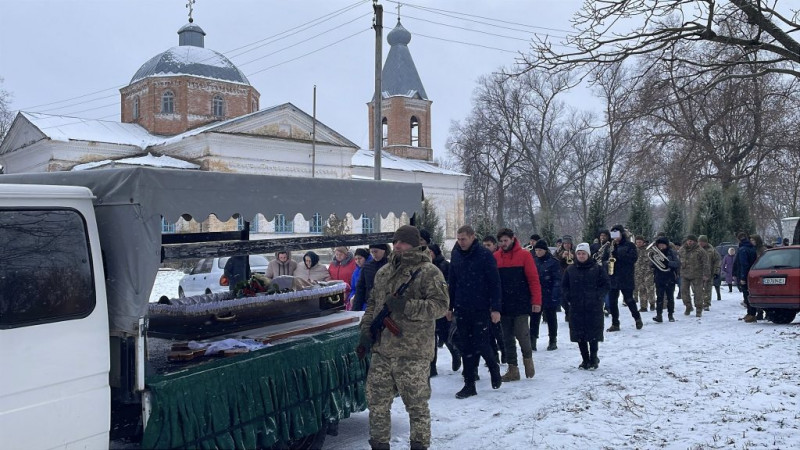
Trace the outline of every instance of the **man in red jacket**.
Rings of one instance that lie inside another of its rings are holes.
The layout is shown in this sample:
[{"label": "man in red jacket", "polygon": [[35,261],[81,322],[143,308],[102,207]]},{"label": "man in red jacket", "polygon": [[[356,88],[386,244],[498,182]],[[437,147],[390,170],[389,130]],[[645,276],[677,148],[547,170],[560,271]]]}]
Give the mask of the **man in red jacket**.
[{"label": "man in red jacket", "polygon": [[529,319],[531,312],[540,312],[542,303],[541,288],[535,263],[530,252],[523,249],[511,229],[503,228],[496,234],[500,247],[494,254],[496,260],[501,281],[501,295],[502,301],[501,322],[505,351],[508,364],[508,371],[502,378],[503,382],[520,380],[520,375],[517,362],[517,353],[515,339],[520,343],[522,352],[526,378],[532,378],[535,373],[530,336]]}]

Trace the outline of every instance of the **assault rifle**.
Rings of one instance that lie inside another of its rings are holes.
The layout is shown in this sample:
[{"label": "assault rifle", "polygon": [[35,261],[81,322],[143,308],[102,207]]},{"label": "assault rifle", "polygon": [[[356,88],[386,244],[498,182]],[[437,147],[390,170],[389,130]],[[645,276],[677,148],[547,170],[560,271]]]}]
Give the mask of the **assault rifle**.
[{"label": "assault rifle", "polygon": [[[391,312],[388,307],[388,303],[384,303],[382,310],[374,318],[370,325],[370,331],[373,343],[378,340],[384,328],[388,329],[392,334],[398,337],[402,337],[402,331],[394,320],[390,316]],[[410,278],[399,287],[392,295],[394,298],[402,298],[405,292],[422,269],[418,269],[412,273]]]}]

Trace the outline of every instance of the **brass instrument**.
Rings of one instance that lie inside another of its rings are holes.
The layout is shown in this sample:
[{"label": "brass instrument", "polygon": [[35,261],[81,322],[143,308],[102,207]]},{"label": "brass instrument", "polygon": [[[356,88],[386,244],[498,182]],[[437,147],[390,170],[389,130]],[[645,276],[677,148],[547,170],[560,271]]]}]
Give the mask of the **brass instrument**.
[{"label": "brass instrument", "polygon": [[609,241],[611,244],[610,256],[608,260],[608,273],[609,275],[613,275],[615,266],[616,259],[613,255],[613,252],[615,248],[616,244],[614,240],[612,239],[613,240]]},{"label": "brass instrument", "polygon": [[608,247],[611,243],[611,241],[606,241],[598,250],[593,256],[597,264],[602,264],[603,260],[603,257]]},{"label": "brass instrument", "polygon": [[653,247],[655,244],[655,240],[646,247],[647,253],[648,258],[657,269],[663,272],[667,272],[671,270],[667,265],[668,259],[657,247]]},{"label": "brass instrument", "polygon": [[572,256],[572,252],[568,251],[567,252],[568,254],[566,259],[566,263],[569,265],[575,264]]}]

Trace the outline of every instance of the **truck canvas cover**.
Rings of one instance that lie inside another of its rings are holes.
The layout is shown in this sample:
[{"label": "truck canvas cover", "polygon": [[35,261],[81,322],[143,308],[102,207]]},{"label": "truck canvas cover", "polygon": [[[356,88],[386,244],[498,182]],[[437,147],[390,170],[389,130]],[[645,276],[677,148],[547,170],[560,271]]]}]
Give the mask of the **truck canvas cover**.
[{"label": "truck canvas cover", "polygon": [[343,218],[348,212],[358,217],[364,214],[370,217],[407,214],[412,215],[421,208],[422,188],[421,184],[364,180],[347,180],[270,176],[152,168],[123,168],[82,171],[0,175],[0,183],[9,184],[68,185],[89,187],[95,195],[94,204],[105,265],[110,327],[112,335],[136,335],[138,318],[147,314],[149,296],[161,261],[161,219],[174,224],[180,217],[202,221],[212,214],[224,222],[237,213],[249,221],[259,213],[269,220],[279,213],[291,218],[300,212],[307,220],[317,213],[326,219],[331,213]]}]

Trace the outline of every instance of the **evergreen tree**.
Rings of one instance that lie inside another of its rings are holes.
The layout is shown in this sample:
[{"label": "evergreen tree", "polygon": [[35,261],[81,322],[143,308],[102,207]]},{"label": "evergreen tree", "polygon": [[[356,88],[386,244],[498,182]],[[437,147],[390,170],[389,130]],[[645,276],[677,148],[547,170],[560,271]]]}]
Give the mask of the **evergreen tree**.
[{"label": "evergreen tree", "polygon": [[663,227],[663,230],[667,237],[671,242],[679,244],[683,242],[685,231],[685,220],[683,212],[683,208],[679,201],[672,199],[671,198],[667,205],[667,212]]},{"label": "evergreen tree", "polygon": [[724,240],[729,235],[728,231],[727,216],[725,210],[725,204],[722,191],[719,186],[711,186],[705,189],[697,206],[694,217],[691,230],[693,234],[700,235],[706,235],[711,245],[716,245]]},{"label": "evergreen tree", "polygon": [[[553,221],[551,216],[547,215],[542,218],[542,222],[543,222],[540,234],[541,238],[545,240],[550,246],[555,246],[556,237],[555,228]],[[524,246],[528,239],[520,238],[520,245]]]},{"label": "evergreen tree", "polygon": [[479,239],[482,239],[487,236],[494,236],[495,232],[493,221],[486,215],[476,217],[473,227],[476,233],[476,237]]},{"label": "evergreen tree", "polygon": [[348,222],[347,217],[341,219],[335,214],[331,214],[328,219],[326,223],[323,227],[323,234],[327,236],[334,236],[348,234],[350,231],[349,223]]},{"label": "evergreen tree", "polygon": [[726,193],[726,209],[728,220],[728,232],[725,239],[731,242],[736,242],[735,236],[738,232],[743,231],[752,235],[755,231],[755,226],[754,221],[750,213],[750,208],[748,203],[741,195],[738,186],[734,184],[729,187]]},{"label": "evergreen tree", "polygon": [[638,183],[635,187],[633,198],[630,210],[630,215],[627,224],[627,228],[635,235],[640,235],[644,236],[646,240],[651,240],[654,235],[653,228],[653,223],[651,207],[649,200],[645,197],[645,190]]},{"label": "evergreen tree", "polygon": [[443,228],[440,224],[439,219],[434,206],[431,200],[426,197],[422,202],[422,210],[416,222],[417,228],[421,230],[427,230],[431,235],[433,242],[440,245],[444,243],[444,232]]},{"label": "evergreen tree", "polygon": [[598,193],[590,202],[588,215],[583,232],[582,241],[591,244],[597,236],[600,230],[606,228],[605,219],[605,212],[602,196]]}]

